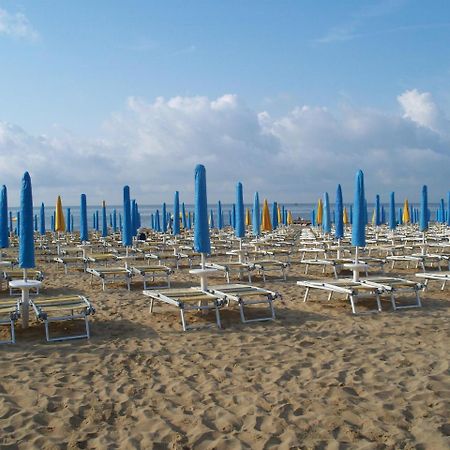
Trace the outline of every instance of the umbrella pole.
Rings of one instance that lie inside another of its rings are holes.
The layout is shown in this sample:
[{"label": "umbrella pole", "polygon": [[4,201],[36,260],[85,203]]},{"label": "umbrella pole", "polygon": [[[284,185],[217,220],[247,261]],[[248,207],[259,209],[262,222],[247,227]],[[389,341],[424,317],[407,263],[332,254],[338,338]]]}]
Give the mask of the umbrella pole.
[{"label": "umbrella pole", "polygon": [[[22,320],[22,324],[23,328],[27,328],[28,327],[29,317],[29,289],[25,288],[21,288],[22,294],[22,303],[21,308]],[[23,278],[24,282],[28,282],[28,275],[27,270],[25,267],[23,270]]]},{"label": "umbrella pole", "polygon": [[359,281],[359,271],[357,267],[359,263],[359,248],[360,247],[356,246],[355,251],[355,266],[356,266],[353,271],[353,281]]}]

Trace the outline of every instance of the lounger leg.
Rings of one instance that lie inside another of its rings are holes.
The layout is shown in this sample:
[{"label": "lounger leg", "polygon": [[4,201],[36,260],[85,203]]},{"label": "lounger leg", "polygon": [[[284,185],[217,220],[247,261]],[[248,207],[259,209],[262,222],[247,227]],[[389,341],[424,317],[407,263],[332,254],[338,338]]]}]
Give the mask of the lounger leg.
[{"label": "lounger leg", "polygon": [[443,291],[446,285],[446,281],[444,281],[441,287],[442,292]]},{"label": "lounger leg", "polygon": [[351,295],[349,297],[351,305],[352,311],[353,314],[357,314],[356,312],[355,301],[354,297],[355,296]]},{"label": "lounger leg", "polygon": [[180,312],[182,325],[183,331],[186,331],[186,323],[184,314],[184,310],[181,308],[180,307]]},{"label": "lounger leg", "polygon": [[227,271],[226,272],[226,276],[227,282],[229,285],[230,281],[229,272]]},{"label": "lounger leg", "polygon": [[416,290],[416,297],[417,305],[418,307],[422,307],[422,304],[420,299],[420,295],[418,290]]},{"label": "lounger leg", "polygon": [[87,314],[85,317],[86,334],[87,339],[90,339],[90,332],[88,320]]},{"label": "lounger leg", "polygon": [[11,343],[15,343],[16,342],[15,339],[15,331],[14,322],[11,318]]},{"label": "lounger leg", "polygon": [[49,332],[49,327],[48,320],[45,320],[44,323],[45,327],[46,341],[48,342],[50,341]]},{"label": "lounger leg", "polygon": [[152,297],[150,301],[150,305],[149,312],[152,313],[153,313],[154,301],[154,300]]},{"label": "lounger leg", "polygon": [[380,298],[380,294],[378,292],[376,296],[377,307],[379,312],[382,312],[382,307]]},{"label": "lounger leg", "polygon": [[391,292],[391,302],[394,312],[397,309],[395,300],[395,296],[394,292]]},{"label": "lounger leg", "polygon": [[305,293],[303,302],[306,302],[307,300],[310,288],[308,287],[307,286]]},{"label": "lounger leg", "polygon": [[220,314],[218,304],[216,300],[215,302],[215,306],[216,320],[218,328],[220,329],[222,328],[221,325]]},{"label": "lounger leg", "polygon": [[333,293],[331,290],[328,296],[327,301],[330,301],[332,298]]}]

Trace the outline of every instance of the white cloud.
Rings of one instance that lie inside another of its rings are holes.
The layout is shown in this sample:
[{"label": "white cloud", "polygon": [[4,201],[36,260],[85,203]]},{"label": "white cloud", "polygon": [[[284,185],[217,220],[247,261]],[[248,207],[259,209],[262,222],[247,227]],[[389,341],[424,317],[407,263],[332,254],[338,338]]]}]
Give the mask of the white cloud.
[{"label": "white cloud", "polygon": [[86,192],[90,204],[105,199],[110,203],[120,203],[122,186],[129,183],[133,194],[141,204],[165,201],[171,202],[174,190],[180,190],[182,201],[193,202],[193,171],[197,163],[206,164],[209,200],[233,201],[235,183],[242,180],[246,199],[250,201],[255,190],[273,200],[302,202],[315,200],[325,189],[333,196],[338,183],[343,184],[345,200],[351,201],[354,173],[361,167],[365,172],[369,200],[377,191],[387,198],[389,191],[396,190],[399,200],[406,196],[418,200],[421,184],[429,184],[430,198],[438,198],[448,190],[448,169],[450,161],[450,138],[437,124],[444,123],[446,119],[428,94],[408,91],[398,97],[405,114],[392,115],[369,109],[344,109],[336,113],[322,107],[301,106],[280,117],[273,117],[267,112],[257,112],[249,108],[236,95],[226,95],[212,100],[206,97],[189,97],[157,98],[152,102],[130,97],[124,110],[108,118],[98,139],[84,139],[65,133],[57,136],[32,136],[19,127],[0,122],[0,180],[8,186],[14,204],[17,200],[20,177],[25,169],[31,172],[36,202],[42,200],[53,203],[57,194],[62,194],[65,204],[78,204],[80,192]]},{"label": "white cloud", "polygon": [[6,35],[15,38],[20,39],[24,39],[32,41],[35,41],[40,38],[38,33],[31,24],[28,19],[24,14],[20,12],[16,13],[10,13],[4,9],[0,8],[0,34]]}]

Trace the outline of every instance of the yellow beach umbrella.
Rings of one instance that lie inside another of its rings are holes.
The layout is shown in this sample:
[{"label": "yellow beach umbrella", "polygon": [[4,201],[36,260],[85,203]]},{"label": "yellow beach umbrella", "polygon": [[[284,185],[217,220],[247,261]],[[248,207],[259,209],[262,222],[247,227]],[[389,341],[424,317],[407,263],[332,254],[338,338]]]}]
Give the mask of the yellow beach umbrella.
[{"label": "yellow beach umbrella", "polygon": [[287,216],[287,225],[291,225],[293,222],[292,213],[289,209]]},{"label": "yellow beach umbrella", "polygon": [[246,208],[246,212],[245,223],[247,227],[251,225],[251,217],[249,208]]},{"label": "yellow beach umbrella", "polygon": [[261,228],[262,231],[272,231],[272,227],[269,210],[267,199],[264,200],[262,219]]},{"label": "yellow beach umbrella", "polygon": [[372,225],[375,225],[375,210],[374,210],[372,215],[372,219],[371,221]]},{"label": "yellow beach umbrella", "polygon": [[317,206],[317,214],[316,221],[317,225],[321,225],[323,221],[323,207],[321,198],[319,198]]},{"label": "yellow beach umbrella", "polygon": [[407,223],[410,222],[410,215],[409,208],[409,204],[407,199],[406,198],[403,207],[402,219],[403,223]]},{"label": "yellow beach umbrella", "polygon": [[281,209],[279,205],[277,209],[278,223],[281,224],[282,224],[283,221],[282,216]]},{"label": "yellow beach umbrella", "polygon": [[347,225],[349,221],[348,220],[348,215],[346,207],[344,207],[343,212],[343,221],[344,225]]},{"label": "yellow beach umbrella", "polygon": [[58,196],[56,205],[55,222],[55,231],[60,232],[64,232],[66,229],[65,221],[63,211],[61,198],[62,197]]}]

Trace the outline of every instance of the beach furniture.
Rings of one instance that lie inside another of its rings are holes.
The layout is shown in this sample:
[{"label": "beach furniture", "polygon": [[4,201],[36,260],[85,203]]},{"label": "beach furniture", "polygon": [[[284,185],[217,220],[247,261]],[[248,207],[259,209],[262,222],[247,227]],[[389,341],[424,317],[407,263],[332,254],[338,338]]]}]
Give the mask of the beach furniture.
[{"label": "beach furniture", "polygon": [[65,274],[69,273],[68,272],[68,268],[69,266],[76,267],[80,266],[80,262],[81,263],[81,267],[84,271],[86,268],[86,263],[84,258],[79,256],[70,256],[60,255],[62,256],[54,257],[54,261],[58,264],[56,266],[63,265]]},{"label": "beach furniture", "polygon": [[[392,306],[394,310],[401,309],[421,307],[422,306],[420,298],[419,291],[425,288],[423,284],[401,278],[393,277],[372,277],[361,279],[361,282],[378,289],[384,294],[385,293],[390,296]],[[405,294],[412,293],[415,299],[415,303],[398,305],[397,300],[398,295]]]},{"label": "beach furniture", "polygon": [[424,280],[425,287],[426,286],[427,286],[429,281],[438,281],[442,283],[441,290],[445,290],[446,283],[450,281],[450,271],[439,271],[437,272],[427,272],[419,273],[415,274],[415,276]]},{"label": "beach furniture", "polygon": [[[313,281],[309,280],[297,281],[297,285],[304,287],[306,289],[303,302],[307,302],[308,298],[311,289],[328,292],[328,302],[332,299],[333,294],[343,294],[350,302],[353,315],[354,314],[364,314],[377,312],[381,312],[382,310],[380,298],[381,290],[371,285],[365,284],[360,281],[355,281],[351,279],[331,279],[333,280]],[[376,303],[376,309],[367,310],[362,313],[356,311],[356,305],[360,299],[375,299]]]},{"label": "beach furniture", "polygon": [[289,264],[285,262],[280,261],[271,259],[267,259],[263,260],[260,260],[252,262],[254,268],[261,274],[263,278],[263,282],[266,282],[267,275],[271,275],[275,272],[281,271],[281,276],[280,280],[286,281],[286,274]]},{"label": "beach furniture", "polygon": [[[35,313],[37,318],[44,323],[45,327],[46,340],[49,342],[75,339],[82,338],[90,338],[90,333],[88,319],[89,315],[95,314],[95,309],[84,295],[69,295],[67,296],[45,297],[36,297],[29,301]],[[49,322],[57,322],[70,320],[83,319],[85,323],[85,333],[74,335],[50,337]]]},{"label": "beach furniture", "polygon": [[[15,269],[11,270],[3,270],[3,279],[7,281],[9,287],[10,295],[14,295],[19,289],[13,288],[15,287],[10,286],[10,282],[15,280],[19,280],[23,279],[23,271],[19,269]],[[28,278],[32,280],[41,281],[44,279],[44,275],[42,271],[35,269],[28,269],[27,272]],[[39,287],[35,287],[36,294],[39,294]]]},{"label": "beach furniture", "polygon": [[98,253],[96,254],[91,254],[87,255],[84,259],[87,266],[89,266],[92,264],[103,264],[108,267],[108,263],[116,259],[116,255],[113,253]]},{"label": "beach furniture", "polygon": [[117,278],[123,278],[127,285],[127,289],[130,290],[132,273],[130,269],[123,266],[119,267],[94,267],[96,268],[87,267],[86,270],[87,273],[91,274],[91,285],[94,277],[99,278],[102,284],[102,290],[105,291],[106,287],[106,283],[109,281],[115,282]]},{"label": "beach furniture", "polygon": [[206,262],[205,267],[217,270],[222,272],[226,275],[227,283],[230,283],[230,277],[233,273],[237,273],[239,277],[239,280],[241,280],[245,272],[248,278],[248,282],[251,283],[251,271],[255,268],[252,264],[235,261],[229,261],[227,262]]},{"label": "beach furniture", "polygon": [[[131,266],[129,270],[130,270],[133,276],[139,276],[142,278],[144,286],[144,290],[148,289],[147,288],[147,282],[149,281],[153,283],[158,278],[165,278],[167,286],[163,286],[169,288],[170,288],[170,277],[173,272],[169,267],[162,265],[147,265],[145,266]],[[156,285],[151,288],[156,289]]]},{"label": "beach furniture", "polygon": [[[281,297],[281,295],[273,291],[251,285],[239,284],[227,284],[223,285],[208,286],[208,291],[223,298],[229,305],[232,301],[238,304],[242,323],[256,322],[259,321],[275,320],[275,312],[273,304],[274,300]],[[269,315],[261,317],[249,319],[245,317],[245,308],[252,305],[267,305],[269,310]]]},{"label": "beach furniture", "polygon": [[[214,326],[221,328],[220,313],[219,309],[223,306],[224,302],[222,296],[213,294],[209,292],[203,291],[199,288],[191,287],[192,288],[178,289],[152,290],[144,290],[143,295],[150,297],[150,312],[153,314],[154,302],[161,302],[175,307],[179,309],[183,331]],[[208,311],[215,310],[216,324],[188,325],[185,313],[193,311]]]},{"label": "beach furniture", "polygon": [[19,301],[12,299],[2,299],[0,302],[0,325],[10,325],[10,339],[0,340],[0,344],[11,343],[15,343],[15,322],[19,319],[20,315],[20,308]]}]

